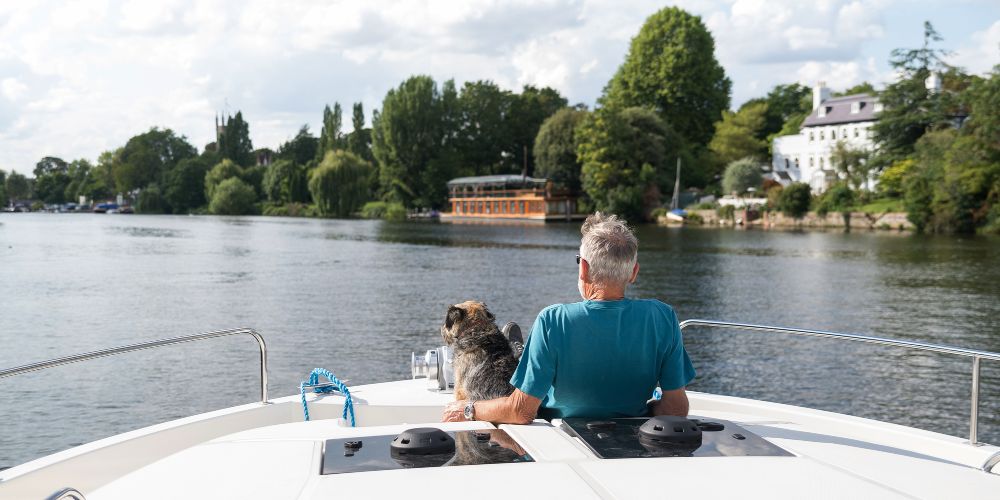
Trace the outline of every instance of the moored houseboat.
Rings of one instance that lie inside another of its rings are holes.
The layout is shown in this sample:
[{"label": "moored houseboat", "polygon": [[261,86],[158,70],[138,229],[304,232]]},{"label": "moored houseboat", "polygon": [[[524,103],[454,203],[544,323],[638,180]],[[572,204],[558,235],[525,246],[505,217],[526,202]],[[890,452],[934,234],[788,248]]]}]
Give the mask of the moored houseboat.
[{"label": "moored houseboat", "polygon": [[467,219],[527,220],[548,221],[581,219],[585,215],[577,213],[577,199],[566,190],[558,188],[549,180],[518,175],[492,175],[488,176],[465,177],[453,179],[447,183],[449,194],[449,212],[441,214],[441,218],[454,220]]}]

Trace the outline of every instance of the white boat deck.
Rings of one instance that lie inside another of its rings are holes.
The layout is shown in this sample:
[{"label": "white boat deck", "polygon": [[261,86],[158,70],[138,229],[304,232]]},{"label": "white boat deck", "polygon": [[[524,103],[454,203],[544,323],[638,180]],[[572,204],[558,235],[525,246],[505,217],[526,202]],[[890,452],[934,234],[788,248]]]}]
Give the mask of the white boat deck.
[{"label": "white boat deck", "polygon": [[989,472],[982,469],[1000,450],[997,446],[968,444],[964,439],[871,420],[786,405],[699,393],[690,393],[692,416],[730,420],[795,455],[790,457],[684,457],[600,459],[585,444],[558,428],[559,421],[500,426],[535,460],[528,463],[390,470],[330,475],[320,475],[323,447],[326,439],[394,434],[409,428],[433,426],[452,431],[494,428],[486,422],[439,423],[442,407],[453,395],[427,391],[425,379],[354,387],[353,392],[359,428],[350,428],[340,418],[342,396],[310,396],[310,413],[314,420],[303,423],[298,395],[280,399],[268,405],[252,404],[182,419],[101,440],[0,472],[0,498],[42,498],[67,485],[81,490],[89,500],[203,498],[276,499],[365,498],[436,498],[457,496],[476,498],[661,498],[896,498],[947,499],[1000,498],[1000,466]]}]

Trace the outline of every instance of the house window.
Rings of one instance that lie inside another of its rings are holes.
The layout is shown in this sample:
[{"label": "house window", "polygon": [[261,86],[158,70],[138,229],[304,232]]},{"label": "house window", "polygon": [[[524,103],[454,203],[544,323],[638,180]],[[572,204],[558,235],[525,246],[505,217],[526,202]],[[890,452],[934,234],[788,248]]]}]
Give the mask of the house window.
[{"label": "house window", "polygon": [[847,130],[846,128],[842,128],[841,133],[841,138],[846,139],[848,136]]},{"label": "house window", "polygon": [[784,161],[785,163],[785,167],[786,171],[790,166],[790,162],[789,159],[786,158]]},{"label": "house window", "polygon": [[814,159],[815,158],[811,157],[809,159],[809,166],[812,167],[814,166]]},{"label": "house window", "polygon": [[835,130],[831,130],[831,140],[836,140],[836,132]]},{"label": "house window", "polygon": [[861,130],[857,127],[855,127],[854,130],[854,137],[857,138],[859,137],[859,130]]},{"label": "house window", "polygon": [[819,165],[822,170],[825,166],[825,159],[824,157],[820,157],[819,161]]},{"label": "house window", "polygon": [[859,101],[851,104],[851,113],[854,114],[858,114],[860,111],[862,104],[863,103]]},{"label": "house window", "polygon": [[815,133],[811,132],[809,134],[809,141],[812,142],[814,141],[814,134]]},{"label": "house window", "polygon": [[799,158],[796,157],[794,161],[795,165],[796,168],[798,169],[800,165],[799,164]]},{"label": "house window", "polygon": [[825,134],[824,130],[820,130],[819,135],[819,140],[825,140]]}]

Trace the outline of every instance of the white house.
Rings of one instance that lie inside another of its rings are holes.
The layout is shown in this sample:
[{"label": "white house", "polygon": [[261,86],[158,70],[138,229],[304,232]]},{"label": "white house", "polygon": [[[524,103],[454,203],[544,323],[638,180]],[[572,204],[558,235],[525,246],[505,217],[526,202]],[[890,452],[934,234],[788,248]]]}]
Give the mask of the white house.
[{"label": "white house", "polygon": [[876,97],[866,94],[859,94],[834,98],[823,81],[813,88],[813,112],[804,120],[800,133],[796,135],[781,136],[774,139],[772,170],[774,179],[786,185],[792,182],[807,182],[814,192],[822,192],[838,178],[831,161],[832,150],[838,141],[845,141],[851,148],[871,151],[873,147],[871,127],[882,108]]}]

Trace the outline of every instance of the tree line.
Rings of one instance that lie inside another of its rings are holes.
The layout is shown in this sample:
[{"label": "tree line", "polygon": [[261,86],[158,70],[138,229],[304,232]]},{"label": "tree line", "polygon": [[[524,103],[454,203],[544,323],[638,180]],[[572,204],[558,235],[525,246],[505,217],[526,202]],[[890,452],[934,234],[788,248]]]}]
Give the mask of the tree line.
[{"label": "tree line", "polygon": [[[250,213],[339,216],[397,216],[409,209],[445,207],[447,199],[446,182],[453,177],[521,173],[550,179],[558,186],[579,195],[582,209],[614,212],[633,221],[647,221],[673,189],[676,162],[683,163],[682,188],[695,187],[718,195],[756,188],[771,200],[767,206],[794,214],[802,210],[845,211],[863,204],[887,200],[905,208],[918,229],[938,231],[997,231],[1000,224],[1000,121],[996,112],[1000,93],[997,69],[985,77],[969,75],[945,63],[943,51],[934,47],[941,37],[926,23],[924,45],[916,49],[896,49],[889,59],[901,77],[880,92],[867,82],[842,91],[846,95],[864,92],[877,95],[885,107],[874,127],[875,152],[853,150],[845,143],[837,143],[832,159],[840,181],[824,193],[811,193],[806,185],[783,186],[762,176],[774,137],[799,133],[804,119],[812,112],[810,88],[797,84],[781,84],[730,112],[731,82],[715,57],[714,39],[700,18],[673,6],[651,14],[632,41],[624,60],[605,87],[593,110],[582,104],[572,106],[556,89],[526,86],[516,93],[489,81],[440,83],[425,75],[412,76],[387,92],[368,129],[361,103],[353,104],[350,131],[345,133],[341,105],[326,106],[318,137],[305,126],[275,151],[254,149],[243,114],[226,117],[218,140],[199,152],[183,137],[168,129],[154,128],[129,140],[123,147],[100,154],[96,163],[45,157],[36,165],[34,181],[13,173],[0,180],[9,199],[33,196],[50,204],[85,196],[96,200],[118,192],[134,194],[138,211],[153,213]],[[944,81],[940,92],[928,92],[923,81],[934,72]],[[878,180],[876,191],[868,191],[869,180]]]}]

